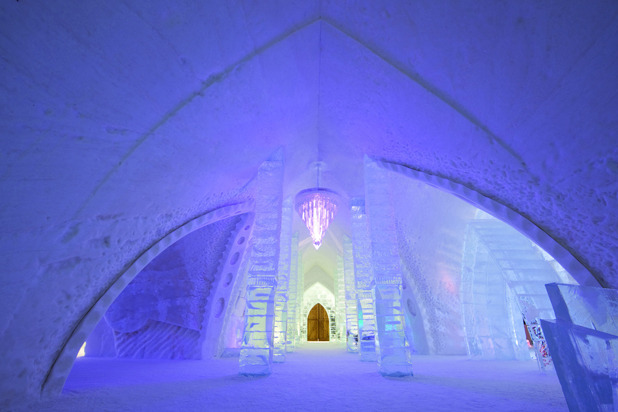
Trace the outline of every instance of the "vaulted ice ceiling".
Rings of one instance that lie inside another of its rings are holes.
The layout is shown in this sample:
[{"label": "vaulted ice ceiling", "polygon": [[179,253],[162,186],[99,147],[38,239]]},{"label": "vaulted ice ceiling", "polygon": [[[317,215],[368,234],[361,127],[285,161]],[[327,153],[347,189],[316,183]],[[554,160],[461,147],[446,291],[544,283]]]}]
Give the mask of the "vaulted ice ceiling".
[{"label": "vaulted ice ceiling", "polygon": [[365,153],[461,182],[527,216],[575,254],[603,283],[616,285],[616,197],[618,172],[616,74],[618,35],[615,3],[525,4],[463,3],[426,1],[352,4],[326,1],[242,2],[118,2],[102,4],[35,4],[11,3],[2,5],[3,149],[3,228],[24,228],[104,214],[149,215],[196,208],[205,210],[236,199],[261,162],[279,146],[285,147],[287,195],[313,184],[310,163],[321,159],[325,164],[323,183],[351,195],[362,194],[360,160]]},{"label": "vaulted ice ceiling", "polygon": [[[76,319],[147,247],[188,220],[222,206],[251,199],[256,168],[279,147],[283,147],[286,166],[284,196],[315,185],[315,161],[323,162],[321,182],[348,197],[363,195],[363,155],[372,156],[462,184],[524,216],[557,241],[590,270],[602,285],[618,288],[618,70],[618,4],[612,1],[543,3],[531,2],[475,2],[207,1],[148,1],[97,2],[3,2],[0,6],[0,145],[1,240],[7,280],[2,286],[2,332],[14,324],[50,322],[36,313],[60,311]],[[47,294],[64,296],[56,302],[40,301]]]}]

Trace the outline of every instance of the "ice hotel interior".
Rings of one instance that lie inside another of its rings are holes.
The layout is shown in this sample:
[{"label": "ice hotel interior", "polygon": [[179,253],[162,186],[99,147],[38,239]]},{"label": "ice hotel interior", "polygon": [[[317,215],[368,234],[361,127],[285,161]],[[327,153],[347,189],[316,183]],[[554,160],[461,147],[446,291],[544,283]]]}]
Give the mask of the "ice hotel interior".
[{"label": "ice hotel interior", "polygon": [[2,411],[332,411],[618,411],[618,1],[294,0],[160,0],[60,1],[6,0],[0,3],[0,405]]}]

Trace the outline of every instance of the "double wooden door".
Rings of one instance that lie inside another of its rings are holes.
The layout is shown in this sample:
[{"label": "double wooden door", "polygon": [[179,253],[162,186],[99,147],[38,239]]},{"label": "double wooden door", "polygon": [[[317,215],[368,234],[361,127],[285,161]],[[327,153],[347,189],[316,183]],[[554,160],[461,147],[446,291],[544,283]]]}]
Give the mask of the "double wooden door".
[{"label": "double wooden door", "polygon": [[307,341],[329,341],[329,320],[327,311],[322,305],[318,303],[310,310],[307,320]]}]

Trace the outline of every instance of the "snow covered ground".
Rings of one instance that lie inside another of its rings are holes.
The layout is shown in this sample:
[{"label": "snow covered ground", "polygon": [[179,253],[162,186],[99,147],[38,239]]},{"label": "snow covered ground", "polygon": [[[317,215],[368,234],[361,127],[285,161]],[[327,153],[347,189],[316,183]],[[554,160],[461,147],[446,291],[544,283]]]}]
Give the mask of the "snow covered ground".
[{"label": "snow covered ground", "polygon": [[31,405],[31,410],[50,411],[252,411],[270,410],[283,411],[376,411],[380,410],[467,411],[566,411],[567,407],[555,372],[539,373],[535,361],[478,361],[459,356],[417,356],[413,358],[414,378],[387,379],[378,374],[376,363],[361,363],[356,355],[345,353],[343,346],[337,343],[318,342],[305,344],[294,353],[289,354],[286,363],[274,365],[272,374],[268,377],[250,378],[238,375],[238,358],[230,358],[195,361],[135,360],[81,358],[77,360],[61,396],[54,400]]}]

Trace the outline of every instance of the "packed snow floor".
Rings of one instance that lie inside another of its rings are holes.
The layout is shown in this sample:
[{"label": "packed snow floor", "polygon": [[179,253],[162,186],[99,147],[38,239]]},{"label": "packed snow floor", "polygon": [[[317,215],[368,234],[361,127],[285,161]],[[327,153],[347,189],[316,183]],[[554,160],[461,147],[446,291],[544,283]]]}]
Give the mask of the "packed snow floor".
[{"label": "packed snow floor", "polygon": [[289,411],[396,411],[403,410],[450,411],[568,411],[555,372],[540,373],[535,362],[469,360],[465,357],[414,356],[414,378],[384,378],[377,371],[377,364],[360,362],[357,355],[346,353],[341,344],[324,342],[305,343],[294,353],[288,354],[286,363],[274,364],[271,376],[255,378],[243,377],[238,374],[238,357],[200,361],[170,361],[79,358],[76,362],[63,393],[59,398],[32,406],[35,410],[50,411],[258,411],[266,410]]}]

